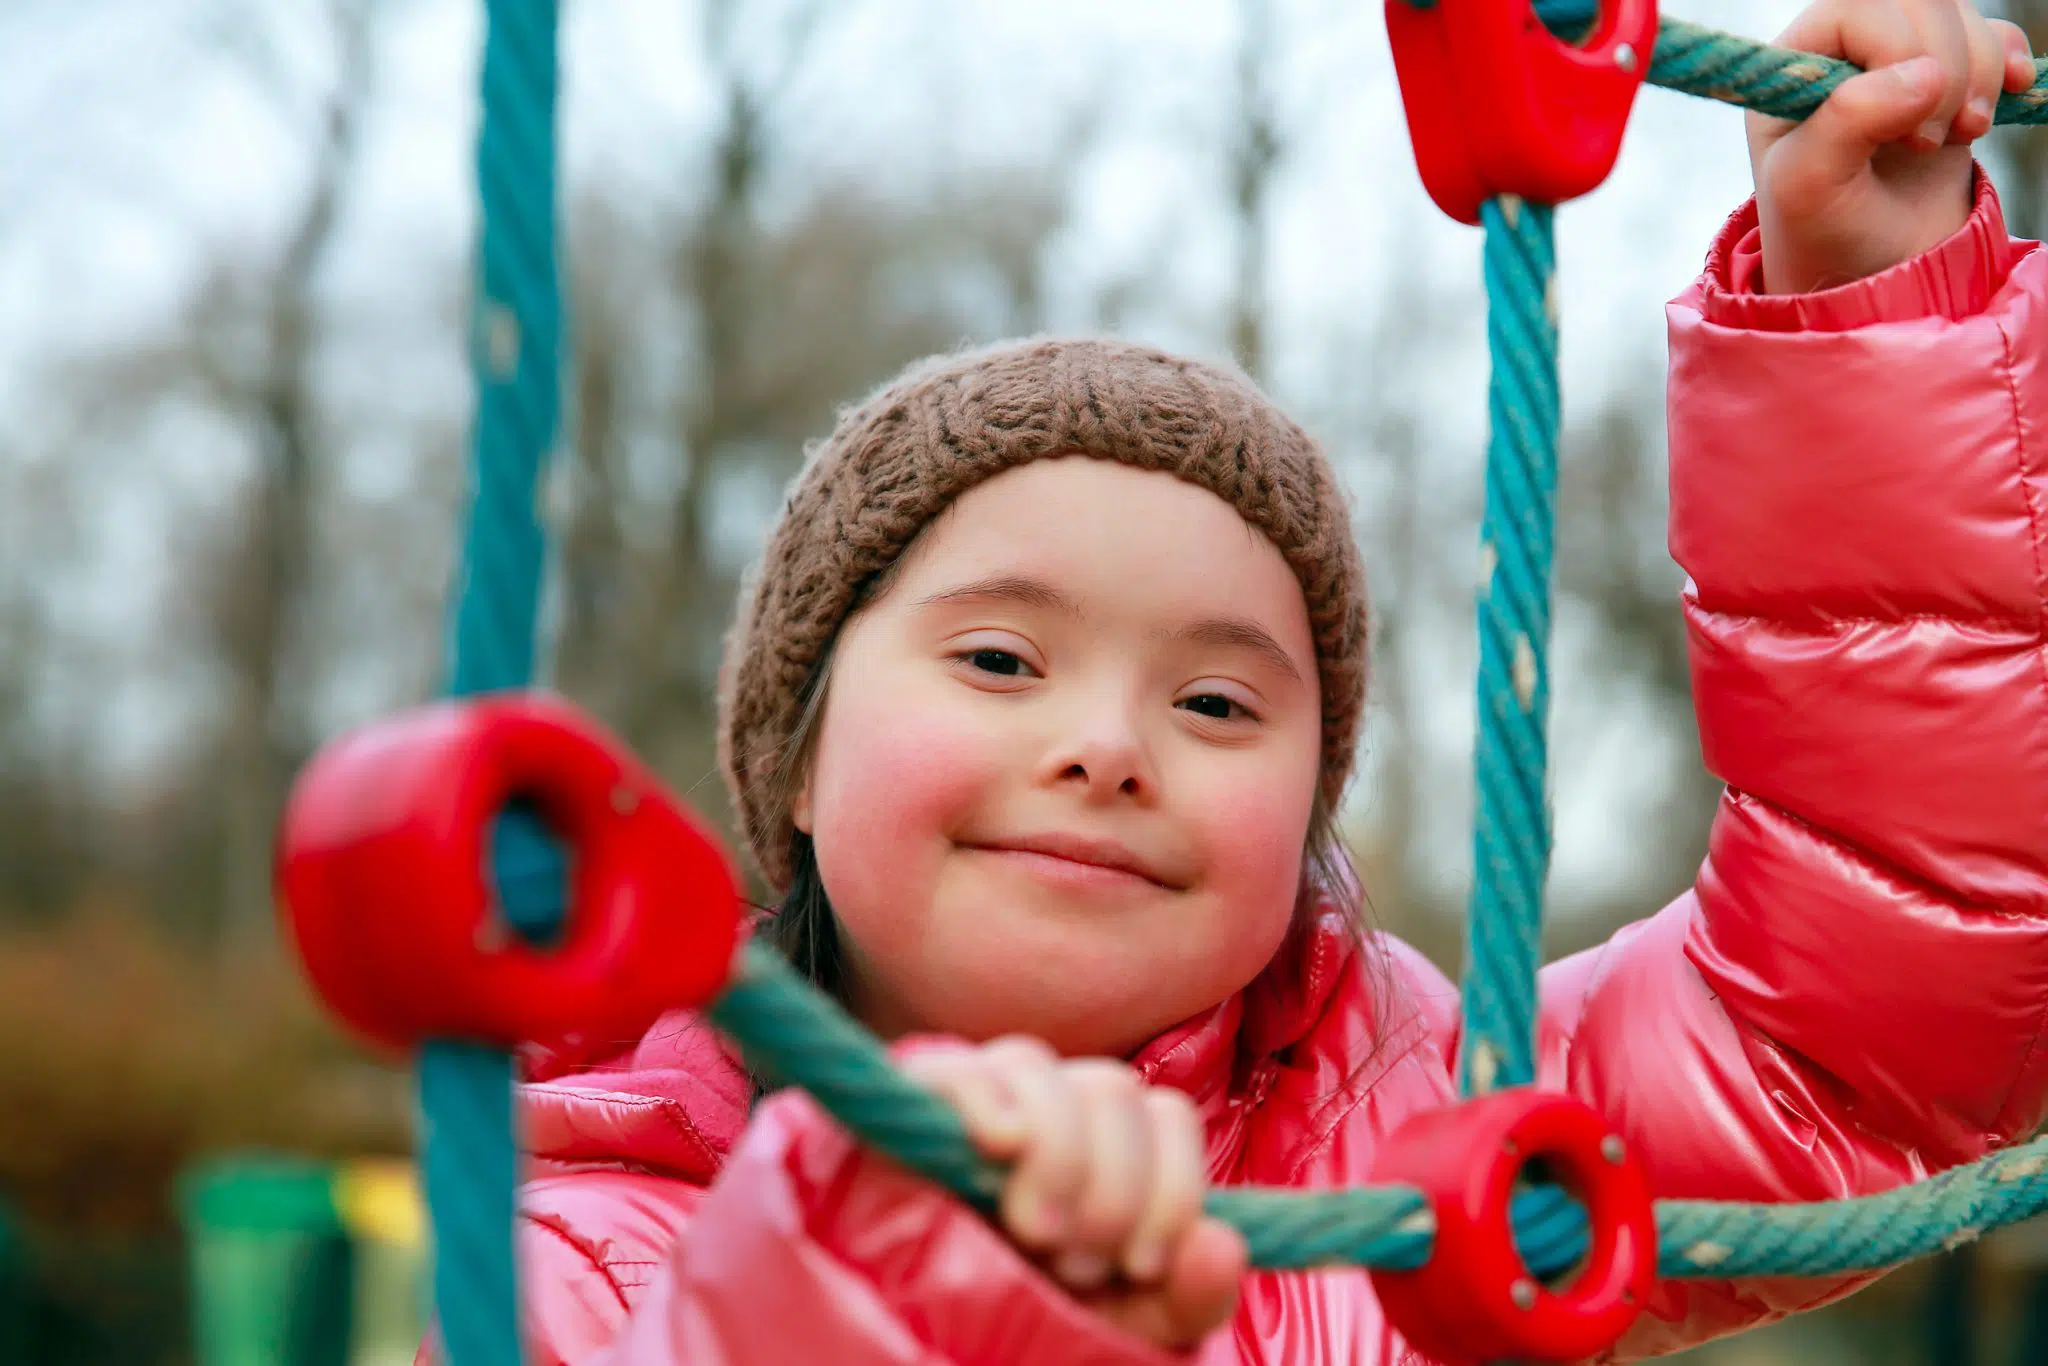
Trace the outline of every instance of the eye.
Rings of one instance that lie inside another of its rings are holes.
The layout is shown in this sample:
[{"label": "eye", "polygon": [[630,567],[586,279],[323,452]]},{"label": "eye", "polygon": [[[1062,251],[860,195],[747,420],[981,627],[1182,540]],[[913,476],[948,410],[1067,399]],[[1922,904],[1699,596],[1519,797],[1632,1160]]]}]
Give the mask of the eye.
[{"label": "eye", "polygon": [[1019,656],[1011,652],[993,648],[983,648],[968,652],[960,657],[975,670],[1003,677],[1023,677],[1029,673],[1029,668]]},{"label": "eye", "polygon": [[1183,699],[1176,705],[1208,718],[1218,720],[1229,720],[1243,714],[1244,709],[1231,699],[1220,694],[1199,695]]}]

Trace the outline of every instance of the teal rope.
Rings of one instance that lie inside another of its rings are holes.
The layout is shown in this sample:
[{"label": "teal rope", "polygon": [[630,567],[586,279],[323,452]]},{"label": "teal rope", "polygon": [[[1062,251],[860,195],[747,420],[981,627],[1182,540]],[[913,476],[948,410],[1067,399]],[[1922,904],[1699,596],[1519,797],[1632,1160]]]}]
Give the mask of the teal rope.
[{"label": "teal rope", "polygon": [[[2048,1139],[2042,1139],[1877,1196],[1798,1205],[1664,1200],[1657,1205],[1661,1276],[1672,1278],[1836,1275],[1879,1270],[1939,1251],[1989,1228],[2029,1218],[2048,1208]],[[1003,1180],[1002,1169],[978,1156],[952,1107],[896,1071],[876,1038],[802,978],[772,950],[756,942],[746,949],[740,974],[709,1011],[712,1022],[740,1045],[751,1068],[765,1077],[796,1080],[864,1143],[924,1175],[983,1213],[994,1212]],[[1241,1231],[1257,1268],[1292,1269],[1341,1264],[1411,1270],[1428,1260],[1433,1231],[1422,1195],[1412,1188],[1382,1185],[1323,1192],[1243,1187],[1212,1189],[1205,1198],[1206,1211]],[[1517,1246],[1532,1271],[1547,1278],[1573,1267],[1587,1251],[1583,1210],[1554,1187],[1519,1194],[1512,1209]]]},{"label": "teal rope", "polygon": [[[1485,584],[1479,606],[1478,718],[1475,745],[1474,877],[1468,905],[1459,1082],[1466,1095],[1532,1081],[1543,893],[1551,852],[1551,815],[1546,793],[1550,623],[1557,446],[1560,426],[1552,210],[1504,198],[1482,206],[1490,363],[1490,424],[1483,531]],[[1787,118],[1805,118],[1859,68],[1843,61],[1780,49],[1677,20],[1664,19],[1647,78],[1654,84]],[[2039,80],[2027,93],[2001,96],[1997,116],[2002,123],[2048,123],[2048,83]],[[1559,34],[1584,30],[1596,13],[1589,0],[1538,0],[1537,15]]]},{"label": "teal rope", "polygon": [[1503,198],[1482,205],[1491,379],[1489,391],[1490,430],[1482,533],[1486,580],[1479,606],[1478,716],[1475,749],[1474,877],[1468,910],[1459,1080],[1466,1095],[1532,1082],[1543,888],[1550,858],[1551,822],[1546,790],[1549,637],[1559,410],[1556,325],[1550,311],[1555,267],[1551,208]]},{"label": "teal rope", "polygon": [[[1654,85],[1788,119],[1804,119],[1820,106],[1834,89],[1860,70],[1848,62],[1779,48],[1681,21],[1663,19],[1646,79]],[[2002,94],[1996,108],[1996,122],[2003,125],[2037,125],[2048,121],[2048,84],[2043,81],[2048,62],[2036,61],[2036,83],[2026,92]]]},{"label": "teal rope", "polygon": [[[448,694],[461,696],[524,685],[534,677],[537,617],[546,545],[537,503],[543,469],[559,425],[562,310],[555,250],[556,1],[489,0],[481,77],[482,113],[477,158],[480,205],[479,265],[471,344],[477,399],[473,457],[475,479],[453,613]],[[513,1060],[498,1050],[443,1040],[424,1046],[419,1071],[424,1186],[435,1232],[433,1285],[438,1330],[448,1366],[517,1366],[520,1361],[514,1248],[516,1154],[512,1121]],[[563,854],[531,811],[507,811],[493,832],[492,857],[502,911],[513,929],[538,942],[552,937],[565,903]]]}]

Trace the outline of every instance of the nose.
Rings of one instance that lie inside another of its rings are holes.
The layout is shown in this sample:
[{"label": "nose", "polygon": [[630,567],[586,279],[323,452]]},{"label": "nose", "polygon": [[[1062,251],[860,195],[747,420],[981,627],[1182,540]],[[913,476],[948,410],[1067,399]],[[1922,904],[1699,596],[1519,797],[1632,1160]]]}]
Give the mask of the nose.
[{"label": "nose", "polygon": [[1147,804],[1157,796],[1158,786],[1155,765],[1144,735],[1130,704],[1120,699],[1095,698],[1086,706],[1074,708],[1064,717],[1044,767],[1045,780],[1075,792],[1093,803],[1133,799]]}]

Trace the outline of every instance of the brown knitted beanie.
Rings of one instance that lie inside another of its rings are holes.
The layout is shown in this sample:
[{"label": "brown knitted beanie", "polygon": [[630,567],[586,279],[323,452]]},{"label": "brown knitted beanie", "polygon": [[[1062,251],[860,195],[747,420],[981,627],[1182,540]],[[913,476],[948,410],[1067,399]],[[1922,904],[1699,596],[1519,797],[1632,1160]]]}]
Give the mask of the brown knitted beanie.
[{"label": "brown knitted beanie", "polygon": [[1367,619],[1363,574],[1341,494],[1319,446],[1239,373],[1134,345],[1102,340],[1031,340],[923,361],[842,417],[830,437],[814,448],[788,498],[726,647],[719,697],[721,763],[751,854],[777,896],[788,887],[794,827],[779,774],[802,716],[807,690],[836,633],[875,577],[891,565],[930,521],[965,491],[1005,470],[1045,456],[1078,453],[1171,474],[1223,498],[1279,549],[1301,583],[1318,657],[1322,703],[1321,795],[1334,807],[1351,769],[1365,686]]}]

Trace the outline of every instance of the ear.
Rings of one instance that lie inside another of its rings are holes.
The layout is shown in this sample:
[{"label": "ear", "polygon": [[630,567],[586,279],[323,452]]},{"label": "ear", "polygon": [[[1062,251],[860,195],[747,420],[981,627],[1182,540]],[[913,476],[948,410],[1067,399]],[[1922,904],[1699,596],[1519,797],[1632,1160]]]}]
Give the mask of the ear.
[{"label": "ear", "polygon": [[796,829],[807,836],[812,835],[812,779],[808,771],[792,800],[791,813],[791,820]]}]

